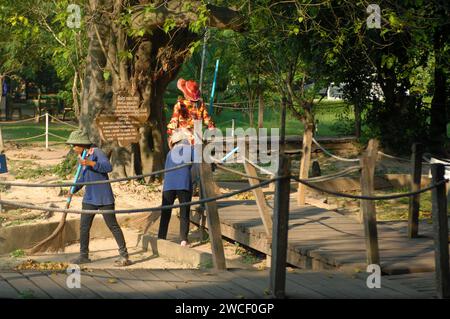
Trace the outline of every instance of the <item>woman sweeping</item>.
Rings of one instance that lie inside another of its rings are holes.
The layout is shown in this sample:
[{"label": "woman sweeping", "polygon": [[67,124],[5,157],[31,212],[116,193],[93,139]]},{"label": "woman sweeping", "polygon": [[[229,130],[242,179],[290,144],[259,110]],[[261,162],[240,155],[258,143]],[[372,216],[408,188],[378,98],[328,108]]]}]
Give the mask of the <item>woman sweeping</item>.
[{"label": "woman sweeping", "polygon": [[[106,155],[98,148],[94,147],[87,134],[79,130],[71,133],[66,143],[71,145],[76,154],[79,156],[79,162],[82,167],[81,173],[77,183],[108,180],[108,173],[112,171],[112,167]],[[82,206],[82,210],[114,210],[115,206],[115,202],[114,197],[110,183],[102,183],[104,184],[86,185],[85,193],[83,197]],[[112,233],[118,245],[120,257],[115,262],[115,266],[126,266],[131,264],[129,258],[123,233],[116,219],[115,214],[102,214],[106,224]],[[80,222],[80,256],[70,262],[76,264],[89,263],[89,238],[90,230],[95,214],[82,214]],[[75,186],[73,193],[78,191],[84,186]],[[86,157],[81,157],[85,151]]]}]

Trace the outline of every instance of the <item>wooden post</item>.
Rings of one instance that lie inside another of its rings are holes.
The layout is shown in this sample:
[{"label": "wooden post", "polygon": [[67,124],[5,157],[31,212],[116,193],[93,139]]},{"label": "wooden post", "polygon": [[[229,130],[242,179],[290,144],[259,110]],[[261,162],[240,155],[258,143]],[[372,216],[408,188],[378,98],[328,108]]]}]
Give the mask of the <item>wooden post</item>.
[{"label": "wooden post", "polygon": [[[432,211],[433,231],[435,250],[435,263],[436,283],[437,293],[439,298],[450,298],[450,280],[449,257],[449,245],[447,207],[446,189],[445,182],[432,190]],[[431,164],[432,182],[434,184],[444,180],[445,170],[445,166],[442,164]]]},{"label": "wooden post", "polygon": [[280,156],[280,163],[279,165],[278,176],[284,176],[284,178],[277,181],[276,184],[275,200],[273,214],[273,231],[272,254],[270,276],[270,287],[272,295],[276,298],[285,298],[286,267],[288,240],[289,204],[290,194],[290,159],[284,156]]},{"label": "wooden post", "polygon": [[[418,143],[412,144],[411,167],[411,182],[410,191],[414,192],[420,189],[421,182],[422,168],[422,157],[423,149],[422,144]],[[418,237],[418,226],[420,203],[420,194],[416,194],[418,195],[411,196],[409,200],[408,230],[408,238],[414,238]]]},{"label": "wooden post", "polygon": [[[300,166],[299,178],[304,179],[308,178],[311,156],[312,139],[313,131],[313,127],[314,126],[310,125],[305,127],[303,138],[302,147],[302,156]],[[305,205],[305,192],[306,188],[304,184],[299,183],[298,188],[297,197],[298,205]]]},{"label": "wooden post", "polygon": [[[269,212],[269,208],[265,199],[264,194],[261,187],[259,187],[252,190],[253,193],[256,199],[257,206],[267,235],[268,240],[271,239],[272,233],[272,219]],[[258,177],[255,167],[245,160],[244,163],[245,170],[247,175]],[[253,186],[261,182],[257,179],[248,178],[250,186]]]},{"label": "wooden post", "polygon": [[259,94],[258,113],[258,128],[262,128],[264,124],[264,95],[262,91],[263,90],[259,90]]},{"label": "wooden post", "polygon": [[[377,226],[375,202],[371,200],[361,200],[361,216],[364,226],[367,254],[367,261],[368,265],[373,264],[380,264],[378,244]],[[360,164],[362,169],[360,181],[361,185],[361,194],[364,196],[372,196],[374,191],[374,175],[378,149],[378,140],[371,139],[366,150],[363,154],[360,160]]]},{"label": "wooden post", "polygon": [[[223,246],[222,239],[219,216],[218,213],[217,203],[214,201],[206,203],[207,219],[209,235],[211,243],[214,267],[217,270],[226,270],[226,265]],[[203,195],[207,198],[216,196],[214,188],[213,177],[211,167],[208,163],[203,162],[199,164],[200,166],[200,174],[201,186],[203,190]]]}]

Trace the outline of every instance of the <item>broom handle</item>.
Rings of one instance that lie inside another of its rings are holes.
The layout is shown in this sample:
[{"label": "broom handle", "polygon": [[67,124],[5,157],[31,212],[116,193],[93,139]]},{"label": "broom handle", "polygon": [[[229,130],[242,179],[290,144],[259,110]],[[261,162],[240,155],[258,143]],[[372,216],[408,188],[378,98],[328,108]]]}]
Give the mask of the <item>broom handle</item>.
[{"label": "broom handle", "polygon": [[[75,186],[72,186],[70,190],[69,195],[66,202],[66,208],[67,210],[70,206],[71,201],[75,190]],[[74,179],[74,183],[76,183],[78,179],[81,172],[82,166],[81,164],[78,164],[77,170]],[[81,155],[82,160],[84,160],[87,154],[87,149],[83,150],[82,157]]]}]

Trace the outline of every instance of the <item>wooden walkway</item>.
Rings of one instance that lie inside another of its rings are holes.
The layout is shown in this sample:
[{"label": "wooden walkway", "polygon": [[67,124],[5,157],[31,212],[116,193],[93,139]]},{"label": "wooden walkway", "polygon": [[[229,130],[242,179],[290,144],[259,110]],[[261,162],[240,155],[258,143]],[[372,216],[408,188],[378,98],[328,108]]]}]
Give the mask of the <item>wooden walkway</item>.
[{"label": "wooden walkway", "polygon": [[[11,272],[0,271],[0,298],[17,299],[37,298],[48,299],[182,299],[265,299],[270,298],[268,291],[269,271],[231,270],[217,274],[198,270],[175,269],[177,270],[150,269],[116,270],[106,269],[104,270],[93,270],[81,273],[81,288],[69,289],[66,284],[67,275],[63,273],[37,272],[33,271]],[[428,276],[424,282],[417,274],[414,278],[403,276],[395,280],[382,277],[381,288],[368,289],[366,285],[366,280],[363,276],[349,275],[344,273],[330,272],[287,272],[286,294],[288,298],[323,299],[340,298],[379,298],[388,299],[435,298],[433,282]]]},{"label": "wooden walkway", "polygon": [[[304,269],[318,270],[323,269],[341,269],[353,272],[357,269],[365,271],[366,267],[366,250],[363,226],[356,219],[342,215],[336,212],[312,206],[298,207],[294,201],[290,207],[288,258],[289,263]],[[386,274],[398,274],[434,271],[434,249],[432,235],[432,225],[422,222],[418,230],[422,237],[415,239],[408,239],[406,233],[407,223],[399,223],[395,224],[379,222],[378,227],[379,243],[382,271]],[[219,212],[222,234],[227,237],[261,252],[267,253],[267,241],[265,232],[254,201],[227,202],[219,202]]]}]

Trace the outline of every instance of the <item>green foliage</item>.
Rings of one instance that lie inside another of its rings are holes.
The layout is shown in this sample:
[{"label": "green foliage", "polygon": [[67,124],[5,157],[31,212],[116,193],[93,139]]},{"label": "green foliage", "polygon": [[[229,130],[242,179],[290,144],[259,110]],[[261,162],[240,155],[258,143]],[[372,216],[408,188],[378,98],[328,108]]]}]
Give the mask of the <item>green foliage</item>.
[{"label": "green foliage", "polygon": [[26,254],[24,250],[20,249],[16,249],[16,250],[10,253],[10,257],[17,258],[22,258],[26,256]]},{"label": "green foliage", "polygon": [[55,174],[60,177],[64,179],[66,179],[74,174],[78,159],[77,154],[72,150],[70,150],[65,159],[60,163],[54,167],[53,172]]},{"label": "green foliage", "polygon": [[[206,26],[208,21],[208,17],[209,11],[207,8],[206,4],[202,4],[196,8],[197,18],[196,20],[192,21],[189,25],[189,30],[192,32],[196,33],[200,33]],[[185,6],[183,7],[189,7],[187,8],[192,9],[192,5],[188,3],[187,3],[183,5]]]}]

